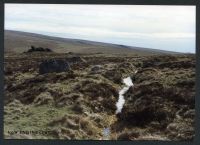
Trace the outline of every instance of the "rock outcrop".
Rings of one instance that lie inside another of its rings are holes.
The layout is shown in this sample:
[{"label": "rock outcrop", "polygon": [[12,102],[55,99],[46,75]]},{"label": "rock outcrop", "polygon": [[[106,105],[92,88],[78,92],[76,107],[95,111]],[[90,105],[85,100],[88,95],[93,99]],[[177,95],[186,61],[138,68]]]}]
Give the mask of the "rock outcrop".
[{"label": "rock outcrop", "polygon": [[70,70],[70,65],[68,64],[69,63],[63,60],[49,59],[51,60],[46,60],[40,64],[39,68],[39,72],[40,74],[51,73],[56,72],[56,73],[68,71]]},{"label": "rock outcrop", "polygon": [[31,46],[31,50],[30,48],[26,53],[37,52],[51,52],[53,51],[49,48],[38,47],[32,46]]}]

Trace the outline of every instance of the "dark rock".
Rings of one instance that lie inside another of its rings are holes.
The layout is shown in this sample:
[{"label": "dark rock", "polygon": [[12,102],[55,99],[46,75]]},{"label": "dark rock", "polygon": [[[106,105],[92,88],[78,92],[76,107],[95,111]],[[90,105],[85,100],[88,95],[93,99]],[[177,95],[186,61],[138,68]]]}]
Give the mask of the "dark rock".
[{"label": "dark rock", "polygon": [[68,71],[70,70],[70,66],[69,66],[68,62],[64,61],[65,60],[61,60],[49,59],[51,60],[46,60],[40,64],[39,69],[39,73],[42,74],[56,72],[56,73]]},{"label": "dark rock", "polygon": [[[53,51],[49,48],[38,47],[32,46],[31,46],[31,49],[28,50],[27,53],[36,52],[51,52]],[[26,53],[26,52],[25,51],[25,53]]]}]

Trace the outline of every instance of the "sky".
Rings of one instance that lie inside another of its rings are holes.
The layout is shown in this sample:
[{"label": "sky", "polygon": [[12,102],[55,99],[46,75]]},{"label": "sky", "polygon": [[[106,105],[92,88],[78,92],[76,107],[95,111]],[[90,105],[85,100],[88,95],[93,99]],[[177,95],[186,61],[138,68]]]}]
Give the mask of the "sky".
[{"label": "sky", "polygon": [[136,5],[92,5],[52,4],[5,4],[5,30],[14,30],[37,33],[47,35],[68,38],[72,38],[119,44],[132,46],[158,49],[163,50],[191,53],[195,53],[195,45],[196,37],[195,39],[196,15],[196,6],[158,6]]}]

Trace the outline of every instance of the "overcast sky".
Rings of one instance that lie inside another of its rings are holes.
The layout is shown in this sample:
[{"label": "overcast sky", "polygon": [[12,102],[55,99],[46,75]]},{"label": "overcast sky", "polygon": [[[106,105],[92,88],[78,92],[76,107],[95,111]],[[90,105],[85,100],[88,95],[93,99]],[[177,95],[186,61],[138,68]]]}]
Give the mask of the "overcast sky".
[{"label": "overcast sky", "polygon": [[195,19],[195,6],[157,6],[111,5],[72,5],[64,4],[66,5],[50,4],[5,4],[5,29],[23,31],[68,38],[73,38],[105,42],[128,45],[132,46],[143,47],[166,50],[182,52],[188,52],[195,53],[195,30],[196,24]]}]

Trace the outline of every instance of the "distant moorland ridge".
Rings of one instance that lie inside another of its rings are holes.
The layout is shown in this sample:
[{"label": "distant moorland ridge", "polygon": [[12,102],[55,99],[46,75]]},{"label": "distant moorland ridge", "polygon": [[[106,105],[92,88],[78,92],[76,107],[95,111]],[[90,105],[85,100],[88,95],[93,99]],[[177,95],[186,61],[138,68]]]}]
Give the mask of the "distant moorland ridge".
[{"label": "distant moorland ridge", "polygon": [[108,54],[123,53],[127,53],[140,55],[145,54],[145,55],[152,54],[176,54],[176,52],[165,51],[161,50],[145,48],[129,46],[107,43],[90,41],[86,40],[75,39],[65,38],[55,37],[38,34],[32,33],[24,32],[9,30],[5,30],[5,32],[4,36],[5,46],[4,51],[6,52],[10,52],[21,53],[30,49],[31,45],[38,47],[51,48],[54,52],[61,53],[73,52],[78,53],[104,53]]}]

